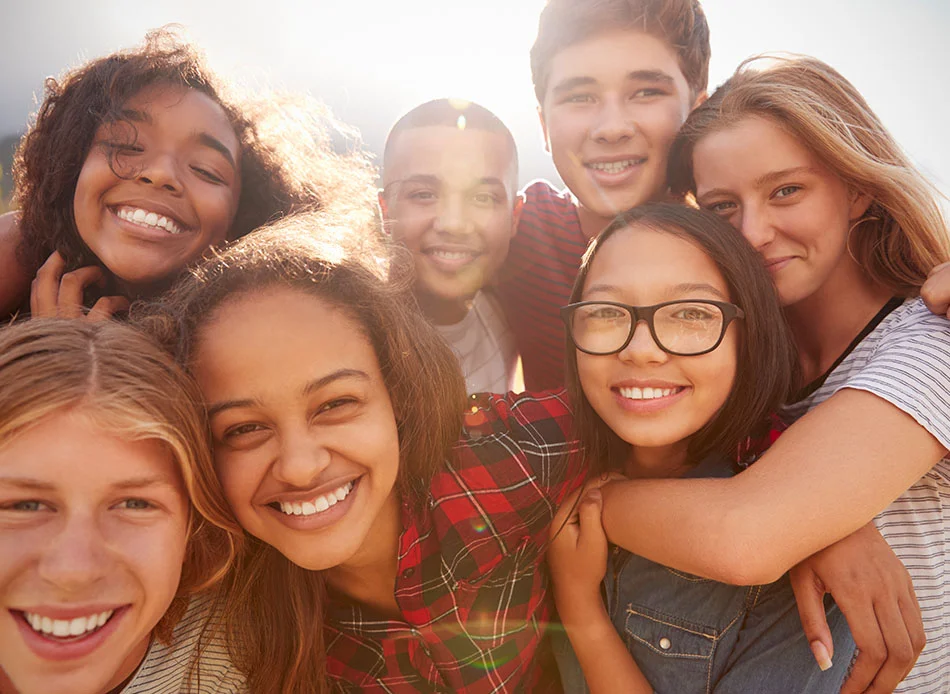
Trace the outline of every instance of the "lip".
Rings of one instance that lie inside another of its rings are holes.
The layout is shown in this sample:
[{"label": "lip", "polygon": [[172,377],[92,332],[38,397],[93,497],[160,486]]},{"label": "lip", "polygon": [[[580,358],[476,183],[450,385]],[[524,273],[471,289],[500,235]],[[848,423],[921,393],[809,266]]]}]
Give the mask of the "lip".
[{"label": "lip", "polygon": [[[692,387],[681,384],[675,384],[650,379],[645,381],[626,381],[611,387],[611,392],[621,409],[636,414],[653,414],[664,410],[674,405],[692,392]],[[638,387],[643,388],[647,387],[658,388],[681,388],[681,390],[668,396],[646,400],[634,400],[623,397],[619,391],[619,387]]]},{"label": "lip", "polygon": [[[288,515],[268,505],[262,505],[264,511],[273,514],[278,522],[293,530],[307,531],[318,530],[334,524],[348,512],[355,498],[361,487],[362,475],[352,480],[354,486],[344,500],[338,502],[326,510],[309,516],[297,515]],[[309,492],[302,497],[298,494],[293,495],[295,501],[311,500],[321,492],[316,492]],[[291,495],[282,495],[280,500],[289,501]],[[320,487],[326,491],[337,488],[340,484],[333,487]]]},{"label": "lip", "polygon": [[[587,174],[598,186],[607,187],[616,187],[629,184],[640,176],[649,160],[646,156],[621,156],[617,157],[594,158],[584,161],[584,169]],[[618,172],[610,172],[593,168],[589,164],[614,163],[627,160],[635,161],[634,164]]]},{"label": "lip", "polygon": [[[445,244],[429,246],[423,249],[421,253],[431,265],[444,272],[453,273],[471,264],[483,255],[483,251],[466,246]],[[457,258],[449,258],[438,255],[438,253],[446,253],[459,254]]]},{"label": "lip", "polygon": [[[10,610],[11,614],[25,642],[32,652],[42,659],[53,661],[63,661],[77,659],[87,656],[99,648],[118,629],[118,625],[132,606],[126,605],[115,609],[114,613],[107,623],[91,634],[66,642],[55,642],[40,635],[26,622],[22,610]],[[72,609],[55,609],[38,608],[37,613],[52,617],[53,614],[65,614],[76,611]],[[72,615],[82,616],[93,612],[86,612]]]},{"label": "lip", "polygon": [[781,257],[764,259],[764,263],[767,270],[774,273],[786,267],[796,257],[792,256],[785,256]]}]

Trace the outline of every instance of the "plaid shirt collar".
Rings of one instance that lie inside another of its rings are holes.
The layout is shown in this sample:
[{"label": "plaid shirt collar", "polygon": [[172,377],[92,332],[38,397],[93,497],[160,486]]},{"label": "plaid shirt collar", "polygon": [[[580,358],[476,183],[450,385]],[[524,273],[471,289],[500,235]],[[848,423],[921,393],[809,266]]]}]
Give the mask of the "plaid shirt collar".
[{"label": "plaid shirt collar", "polygon": [[329,675],[343,691],[414,692],[474,692],[559,691],[559,681],[549,650],[543,642],[553,609],[543,557],[550,522],[560,501],[581,483],[585,472],[577,443],[571,439],[571,414],[562,392],[533,396],[476,396],[472,401],[463,436],[445,467],[432,481],[427,503],[421,508],[403,505],[395,596],[403,618],[397,621],[373,613],[371,609],[334,595],[328,604],[326,630]]}]

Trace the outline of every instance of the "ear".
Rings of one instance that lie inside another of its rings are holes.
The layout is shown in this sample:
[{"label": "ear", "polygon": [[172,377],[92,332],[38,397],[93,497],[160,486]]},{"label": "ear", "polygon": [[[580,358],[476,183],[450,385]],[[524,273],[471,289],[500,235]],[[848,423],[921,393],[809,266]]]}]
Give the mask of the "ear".
[{"label": "ear", "polygon": [[514,237],[517,233],[525,202],[525,198],[523,193],[518,193],[515,199],[513,208],[512,217],[511,237]]},{"label": "ear", "polygon": [[850,192],[850,198],[849,219],[853,222],[858,220],[863,217],[873,202],[873,197],[869,194],[852,189]]},{"label": "ear", "polygon": [[551,153],[550,143],[544,114],[543,107],[539,105],[537,111],[542,131],[544,142],[544,147],[546,152]]},{"label": "ear", "polygon": [[708,93],[705,89],[697,94],[691,106],[690,111],[694,110],[702,104],[708,99]]},{"label": "ear", "polygon": [[381,217],[381,229],[386,236],[391,236],[389,221],[388,204],[385,196],[384,189],[380,188],[377,192],[377,196]]}]

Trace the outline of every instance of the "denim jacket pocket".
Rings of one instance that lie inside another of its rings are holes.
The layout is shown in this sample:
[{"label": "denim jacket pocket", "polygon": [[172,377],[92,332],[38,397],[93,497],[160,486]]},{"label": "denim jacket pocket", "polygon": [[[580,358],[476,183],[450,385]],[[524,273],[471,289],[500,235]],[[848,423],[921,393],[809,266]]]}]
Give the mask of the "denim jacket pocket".
[{"label": "denim jacket pocket", "polygon": [[707,694],[711,689],[712,667],[718,636],[714,630],[665,615],[642,610],[633,605],[628,605],[626,610],[624,633],[628,649],[654,689],[659,694]]}]

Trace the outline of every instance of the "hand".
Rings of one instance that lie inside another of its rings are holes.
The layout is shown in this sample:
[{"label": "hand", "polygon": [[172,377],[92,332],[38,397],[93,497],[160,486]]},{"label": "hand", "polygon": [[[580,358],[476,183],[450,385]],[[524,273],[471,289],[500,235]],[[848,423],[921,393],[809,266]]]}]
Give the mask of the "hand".
[{"label": "hand", "polygon": [[86,288],[95,284],[101,286],[105,281],[105,276],[101,268],[94,266],[83,267],[65,274],[65,260],[58,252],[54,252],[38,271],[32,283],[30,301],[32,318],[49,317],[85,318],[94,321],[110,319],[115,313],[129,308],[129,300],[121,296],[102,296],[86,314],[83,303],[83,293]]},{"label": "hand", "polygon": [[923,648],[926,640],[919,606],[908,571],[874,526],[869,523],[858,531],[806,559],[791,570],[790,576],[805,634],[822,669],[826,669],[833,655],[833,644],[822,601],[824,594],[830,593],[848,622],[859,653],[849,676],[841,690],[842,694],[875,694],[892,691],[909,672]]},{"label": "hand", "polygon": [[919,293],[928,309],[935,314],[944,315],[950,319],[950,262],[945,262],[933,268],[927,278]]},{"label": "hand", "polygon": [[551,524],[551,539],[547,556],[556,594],[580,608],[584,605],[601,604],[600,586],[606,572],[608,548],[608,542],[601,522],[602,500],[600,487],[609,480],[601,477],[590,481],[564,501]]}]

